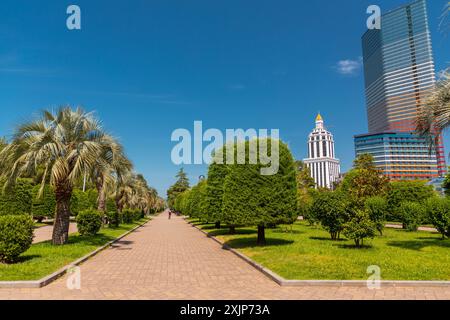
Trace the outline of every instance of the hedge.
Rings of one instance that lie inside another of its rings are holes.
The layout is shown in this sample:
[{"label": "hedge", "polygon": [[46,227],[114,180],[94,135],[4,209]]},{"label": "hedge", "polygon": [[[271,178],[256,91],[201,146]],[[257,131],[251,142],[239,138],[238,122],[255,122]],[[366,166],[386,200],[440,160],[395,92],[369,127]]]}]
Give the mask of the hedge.
[{"label": "hedge", "polygon": [[14,186],[8,190],[3,190],[4,185],[4,181],[0,181],[0,215],[8,215],[27,214],[31,214],[32,194],[32,184],[30,179],[19,179]]}]

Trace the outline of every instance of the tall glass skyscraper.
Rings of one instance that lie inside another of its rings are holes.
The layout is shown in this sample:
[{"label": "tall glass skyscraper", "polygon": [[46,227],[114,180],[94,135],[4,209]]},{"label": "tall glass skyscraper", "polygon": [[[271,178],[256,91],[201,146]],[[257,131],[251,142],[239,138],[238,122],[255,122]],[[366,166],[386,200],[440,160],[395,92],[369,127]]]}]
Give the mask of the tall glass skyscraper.
[{"label": "tall glass skyscraper", "polygon": [[[363,55],[369,133],[398,132],[413,132],[415,128],[415,120],[418,110],[423,106],[427,96],[436,83],[434,62],[425,0],[419,0],[388,12],[382,16],[381,29],[368,30],[362,37]],[[435,152],[438,170],[441,175],[446,171],[445,157],[441,138]]]}]

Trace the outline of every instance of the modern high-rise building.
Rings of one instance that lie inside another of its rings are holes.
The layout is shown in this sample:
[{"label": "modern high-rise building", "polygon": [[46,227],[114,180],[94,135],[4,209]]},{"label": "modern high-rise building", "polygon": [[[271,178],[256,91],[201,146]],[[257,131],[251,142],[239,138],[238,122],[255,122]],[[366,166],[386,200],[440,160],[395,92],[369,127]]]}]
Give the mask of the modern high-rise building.
[{"label": "modern high-rise building", "polygon": [[385,133],[368,134],[355,136],[355,147],[357,156],[364,154],[371,154],[374,158],[375,165],[387,176],[392,180],[411,179],[431,180],[439,177],[436,156],[436,152],[430,149],[426,139],[417,135],[412,133],[384,132]]},{"label": "modern high-rise building", "polygon": [[339,159],[335,158],[335,152],[333,135],[324,127],[324,121],[319,113],[315,121],[316,125],[312,132],[310,133],[308,141],[308,158],[303,160],[304,162],[310,170],[311,175],[315,182],[317,187],[333,189],[335,183],[338,179],[340,175],[340,163]]},{"label": "modern high-rise building", "polygon": [[[363,57],[369,134],[377,134],[387,132],[411,133],[415,131],[415,121],[418,110],[424,106],[427,96],[436,84],[435,70],[430,33],[428,22],[426,0],[418,0],[394,10],[388,12],[381,17],[381,29],[368,30],[362,37]],[[445,154],[441,137],[434,153],[429,155],[430,161],[436,161],[439,175],[443,175],[446,171]],[[389,149],[384,153],[389,155]],[[404,177],[409,178],[406,172]],[[408,143],[406,138],[403,142]]]}]

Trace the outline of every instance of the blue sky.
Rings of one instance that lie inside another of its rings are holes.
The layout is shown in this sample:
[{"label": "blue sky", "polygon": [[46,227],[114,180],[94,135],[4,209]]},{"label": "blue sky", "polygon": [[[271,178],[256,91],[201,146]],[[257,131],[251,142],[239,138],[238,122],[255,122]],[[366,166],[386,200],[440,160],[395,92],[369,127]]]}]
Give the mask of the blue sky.
[{"label": "blue sky", "polygon": [[[175,143],[170,141],[172,131],[178,128],[193,129],[193,120],[202,120],[204,128],[217,128],[224,131],[228,128],[279,128],[282,139],[288,142],[295,157],[300,159],[306,156],[306,140],[318,111],[322,113],[326,125],[335,135],[337,156],[341,159],[343,171],[349,170],[354,156],[353,135],[367,132],[363,77],[360,66],[361,36],[365,32],[368,4],[378,4],[384,12],[403,4],[405,0],[347,0],[343,1],[253,0],[180,0],[124,1],[1,0],[0,7],[0,136],[9,136],[17,123],[29,119],[39,110],[66,104],[83,106],[88,110],[96,110],[106,129],[120,138],[135,166],[163,196],[179,168],[171,163],[170,152]],[[427,1],[437,71],[450,65],[450,40],[438,31],[439,17],[447,0]],[[66,27],[66,8],[71,4],[80,5],[82,13],[82,31],[69,31]],[[206,166],[185,166],[192,183],[201,174],[205,174]],[[446,145],[449,152],[449,140],[446,135]]]}]

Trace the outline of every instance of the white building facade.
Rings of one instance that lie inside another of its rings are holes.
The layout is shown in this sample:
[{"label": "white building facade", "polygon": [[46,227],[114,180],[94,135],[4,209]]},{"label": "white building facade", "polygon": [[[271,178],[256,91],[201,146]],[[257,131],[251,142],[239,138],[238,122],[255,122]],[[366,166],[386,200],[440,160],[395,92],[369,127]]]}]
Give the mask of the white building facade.
[{"label": "white building facade", "polygon": [[340,174],[340,161],[335,156],[335,152],[333,135],[324,127],[324,122],[320,114],[316,117],[316,126],[309,136],[308,145],[308,158],[304,159],[304,162],[310,170],[310,173],[316,184],[316,188],[324,188],[333,189],[334,186],[334,182],[338,181]]}]

